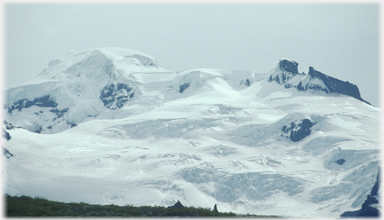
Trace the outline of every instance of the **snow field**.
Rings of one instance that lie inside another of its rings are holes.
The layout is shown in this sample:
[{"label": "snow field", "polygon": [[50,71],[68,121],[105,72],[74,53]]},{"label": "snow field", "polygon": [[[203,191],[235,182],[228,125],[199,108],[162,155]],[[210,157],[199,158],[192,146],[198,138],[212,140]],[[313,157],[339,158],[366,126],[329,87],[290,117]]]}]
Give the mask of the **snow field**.
[{"label": "snow field", "polygon": [[[45,128],[53,124],[52,130],[42,130],[48,134],[38,134],[22,129],[8,130],[12,138],[5,146],[14,156],[9,159],[3,158],[5,169],[3,173],[5,192],[12,195],[42,196],[54,200],[68,202],[85,202],[94,204],[141,205],[173,205],[178,199],[186,206],[211,207],[216,203],[220,211],[296,217],[338,217],[341,213],[359,208],[375,183],[379,161],[379,144],[378,137],[379,109],[347,96],[313,91],[298,91],[294,88],[287,89],[275,82],[269,82],[265,79],[272,73],[260,74],[249,71],[235,71],[204,69],[197,69],[174,73],[163,70],[152,57],[138,52],[114,48],[82,52],[72,52],[65,57],[51,62],[36,81],[8,90],[7,102],[12,103],[22,99],[32,99],[49,94],[56,98],[58,111],[69,107],[68,112],[61,118],[54,114],[51,108],[34,106],[14,111],[7,119],[10,123],[32,129],[41,125]],[[107,85],[124,83],[134,90],[134,96],[120,108],[108,110],[100,99],[100,91]],[[306,118],[315,123],[311,129],[311,134],[296,142],[291,141],[283,132],[283,127]],[[188,82],[188,86],[182,93],[179,87]],[[78,124],[74,128],[68,123]]]}]

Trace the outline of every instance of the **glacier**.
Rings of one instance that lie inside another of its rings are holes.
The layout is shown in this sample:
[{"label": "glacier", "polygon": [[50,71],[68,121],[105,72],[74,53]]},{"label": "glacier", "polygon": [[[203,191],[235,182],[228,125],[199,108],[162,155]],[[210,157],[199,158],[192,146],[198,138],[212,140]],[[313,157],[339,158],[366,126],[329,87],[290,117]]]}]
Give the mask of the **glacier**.
[{"label": "glacier", "polygon": [[379,108],[371,105],[362,98],[356,85],[326,75],[310,67],[308,74],[297,72],[297,61],[284,58],[279,61],[276,67],[265,73],[249,71],[210,69],[205,68],[175,72],[164,69],[153,57],[138,51],[119,48],[99,48],[85,51],[72,51],[62,58],[53,60],[33,81],[5,90],[4,117],[6,123],[3,130],[11,137],[3,140],[4,153],[2,178],[4,192],[10,195],[40,196],[53,200],[67,202],[85,202],[93,204],[140,205],[154,205],[169,206],[178,201],[187,206],[212,207],[216,203],[220,211],[289,217],[338,217],[348,211],[355,211],[360,209],[376,184],[380,162],[379,129]]}]

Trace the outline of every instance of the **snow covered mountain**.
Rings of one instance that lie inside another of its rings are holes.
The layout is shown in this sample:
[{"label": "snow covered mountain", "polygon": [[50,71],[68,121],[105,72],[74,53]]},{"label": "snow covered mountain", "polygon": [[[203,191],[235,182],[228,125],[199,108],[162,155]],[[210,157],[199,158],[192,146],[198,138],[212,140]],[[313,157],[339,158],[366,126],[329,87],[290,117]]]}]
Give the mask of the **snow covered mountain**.
[{"label": "snow covered mountain", "polygon": [[102,48],[88,51],[71,52],[64,57],[50,62],[48,67],[35,79],[25,84],[7,90],[4,106],[7,131],[11,138],[4,144],[8,156],[4,156],[4,191],[11,195],[41,196],[58,201],[126,205],[172,205],[178,200],[186,206],[212,207],[217,203],[219,211],[295,217],[337,217],[346,212],[360,209],[376,182],[380,163],[379,154],[379,108],[372,106],[361,97],[357,86],[326,75],[310,67],[308,74],[297,72],[298,62],[287,59],[280,60],[275,68],[267,73],[210,69],[197,69],[179,72],[173,72],[163,69],[153,57],[137,51],[117,48]]}]

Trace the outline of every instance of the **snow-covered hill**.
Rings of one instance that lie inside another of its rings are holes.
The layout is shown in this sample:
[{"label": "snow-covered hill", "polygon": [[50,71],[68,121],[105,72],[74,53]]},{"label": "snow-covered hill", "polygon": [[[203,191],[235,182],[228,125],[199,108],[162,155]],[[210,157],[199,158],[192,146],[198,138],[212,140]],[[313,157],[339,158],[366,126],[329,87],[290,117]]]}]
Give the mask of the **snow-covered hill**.
[{"label": "snow-covered hill", "polygon": [[7,130],[11,138],[4,145],[13,157],[4,157],[5,170],[3,174],[5,192],[12,195],[42,196],[52,200],[125,205],[172,205],[178,200],[186,206],[212,207],[217,203],[219,211],[300,217],[336,217],[347,211],[359,210],[375,184],[379,165],[379,108],[370,105],[362,99],[356,85],[328,76],[310,67],[309,74],[297,73],[298,62],[283,58],[269,73],[256,73],[252,71],[235,71],[211,69],[197,69],[180,72],[173,72],[163,69],[151,56],[135,51],[117,48],[103,48],[88,51],[72,52],[62,58],[50,62],[48,67],[34,81],[6,90],[5,120],[14,126]]}]

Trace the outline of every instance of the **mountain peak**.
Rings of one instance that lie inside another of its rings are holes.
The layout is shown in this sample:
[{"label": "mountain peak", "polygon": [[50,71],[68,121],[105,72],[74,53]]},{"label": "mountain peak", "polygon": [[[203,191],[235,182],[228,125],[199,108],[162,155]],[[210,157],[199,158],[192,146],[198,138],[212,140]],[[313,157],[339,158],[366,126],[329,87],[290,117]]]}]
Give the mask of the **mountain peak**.
[{"label": "mountain peak", "polygon": [[[161,67],[154,58],[144,53],[128,49],[118,48],[99,48],[90,50],[69,52],[66,56],[50,62],[48,67],[35,79],[23,85],[8,90],[5,105],[11,122],[36,133],[55,133],[68,129],[82,122],[96,118],[109,118],[122,117],[133,114],[132,112],[141,112],[153,105],[171,100],[188,97],[196,93],[198,89],[204,87],[206,91],[220,91],[221,96],[231,90],[233,85],[239,85],[235,90],[241,90],[251,86],[251,82],[256,82],[254,73],[246,74],[232,74],[215,70],[186,71],[181,73],[176,73],[167,71]],[[282,58],[270,76],[265,79],[270,82],[274,81],[286,88],[293,87],[300,91],[315,90],[327,93],[337,93],[347,95],[363,101],[356,85],[330,77],[310,67],[308,75],[298,72],[298,62],[288,59]],[[35,118],[30,121],[24,120],[24,115],[29,114],[32,110]],[[219,77],[226,83],[221,85],[218,81],[210,80]],[[261,74],[258,79],[264,79],[265,75]],[[269,91],[267,85],[265,91]],[[157,89],[158,93],[152,92]],[[146,104],[148,99],[150,104]]]},{"label": "mountain peak", "polygon": [[[337,93],[353,97],[364,102],[368,104],[370,104],[370,103],[362,99],[358,88],[356,85],[351,83],[347,81],[343,81],[333,77],[327,75],[316,70],[312,67],[310,65],[308,74],[309,80],[310,83],[307,83],[307,85],[303,87],[303,85],[299,86],[298,87],[299,90],[303,90],[310,89],[323,91],[327,93]],[[315,82],[316,80],[321,82],[321,86],[320,84]],[[306,87],[305,89],[303,88]]]},{"label": "mountain peak", "polygon": [[280,70],[287,72],[293,73],[295,75],[299,73],[298,70],[298,63],[295,61],[288,59],[284,58],[280,60],[278,66]]},{"label": "mountain peak", "polygon": [[290,88],[294,87],[301,91],[313,90],[322,91],[326,93],[334,93],[341,94],[353,97],[368,104],[371,104],[361,98],[359,90],[357,86],[347,81],[343,81],[333,77],[327,75],[316,70],[310,65],[308,75],[298,72],[298,63],[292,60],[283,58],[279,61],[278,65],[270,75],[268,79],[268,83],[274,81],[278,83],[286,88]]},{"label": "mountain peak", "polygon": [[37,76],[49,79],[56,79],[60,78],[63,79],[68,77],[56,73],[60,72],[67,75],[82,73],[86,72],[91,69],[94,74],[95,69],[108,73],[108,70],[117,66],[124,66],[123,72],[128,74],[134,72],[163,72],[168,70],[163,69],[157,61],[153,57],[138,51],[122,48],[109,47],[105,48],[101,48],[79,51],[70,51],[66,56],[49,62],[48,67],[41,73]]},{"label": "mountain peak", "polygon": [[151,56],[142,52],[130,49],[115,47],[104,47],[102,48],[97,48],[85,50],[77,51],[79,50],[73,50],[68,53],[67,53],[66,57],[84,55],[88,56],[91,55],[102,54],[109,58],[109,59],[113,60],[126,57],[131,57],[137,55],[149,58],[153,60],[155,59]]},{"label": "mountain peak", "polygon": [[291,79],[297,75],[299,74],[298,69],[298,63],[295,61],[288,59],[284,58],[280,60],[277,66],[273,71],[268,80],[270,82],[274,81],[282,85],[287,83]]}]

